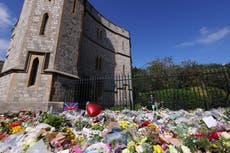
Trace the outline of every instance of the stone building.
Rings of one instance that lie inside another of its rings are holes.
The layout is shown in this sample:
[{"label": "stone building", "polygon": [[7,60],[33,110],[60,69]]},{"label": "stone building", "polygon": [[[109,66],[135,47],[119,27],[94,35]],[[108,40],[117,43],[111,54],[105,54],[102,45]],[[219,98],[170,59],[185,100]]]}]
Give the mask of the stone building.
[{"label": "stone building", "polygon": [[105,75],[114,76],[118,74],[126,74],[131,73],[131,63],[130,36],[129,32],[123,28],[118,26],[111,22],[102,15],[86,0],[25,0],[19,19],[12,32],[11,40],[4,64],[0,76],[0,102],[5,105],[6,102],[9,108],[11,103],[17,103],[16,107],[20,107],[21,102],[26,107],[34,107],[32,108],[42,107],[47,108],[47,102],[59,102],[63,101],[63,97],[67,86],[75,83],[79,79],[87,77]]}]

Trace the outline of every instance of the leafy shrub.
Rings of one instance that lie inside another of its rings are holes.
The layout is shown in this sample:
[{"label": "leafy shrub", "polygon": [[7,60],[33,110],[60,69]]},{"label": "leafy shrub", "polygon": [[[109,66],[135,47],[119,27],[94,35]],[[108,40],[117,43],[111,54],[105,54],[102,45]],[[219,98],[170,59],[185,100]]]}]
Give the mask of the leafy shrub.
[{"label": "leafy shrub", "polygon": [[60,116],[54,114],[44,113],[42,116],[42,118],[43,122],[52,126],[56,128],[56,129],[60,129],[62,126],[63,125],[66,123],[66,119]]}]

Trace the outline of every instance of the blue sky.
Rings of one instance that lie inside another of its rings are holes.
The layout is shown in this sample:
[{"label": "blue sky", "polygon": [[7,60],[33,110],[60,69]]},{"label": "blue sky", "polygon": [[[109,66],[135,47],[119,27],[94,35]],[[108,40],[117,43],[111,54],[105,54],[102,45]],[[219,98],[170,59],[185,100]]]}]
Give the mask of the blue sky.
[{"label": "blue sky", "polygon": [[[194,60],[201,64],[216,63],[222,64],[230,62],[230,0],[142,0],[90,0],[96,9],[113,22],[124,27],[130,31],[131,35],[133,66],[144,67],[149,62],[157,57],[162,58],[172,56],[176,64],[177,64],[184,60]],[[4,53],[7,49],[7,45],[9,41],[12,26],[19,14],[22,6],[23,0],[0,0],[0,56],[4,58]]]}]

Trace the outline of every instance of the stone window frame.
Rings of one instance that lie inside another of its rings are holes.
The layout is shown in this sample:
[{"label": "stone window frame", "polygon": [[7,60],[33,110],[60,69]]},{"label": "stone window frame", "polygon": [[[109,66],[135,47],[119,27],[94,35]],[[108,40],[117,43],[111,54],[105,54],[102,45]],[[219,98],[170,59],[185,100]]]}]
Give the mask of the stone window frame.
[{"label": "stone window frame", "polygon": [[39,68],[39,64],[40,62],[38,57],[35,57],[33,60],[30,72],[28,83],[28,87],[35,85],[37,79]]},{"label": "stone window frame", "polygon": [[97,28],[97,38],[100,40],[102,40],[103,32],[100,28]]},{"label": "stone window frame", "polygon": [[77,13],[77,9],[78,1],[77,0],[73,0],[72,13],[74,15],[78,14]]},{"label": "stone window frame", "polygon": [[[49,68],[48,67],[49,61],[49,56],[50,58],[49,54],[51,53],[47,52],[47,53],[35,51],[28,51],[28,54],[26,60],[24,71],[27,75],[25,81],[25,87],[36,88],[38,88],[39,87],[42,74],[44,74],[45,69]],[[39,65],[38,70],[37,77],[36,81],[34,85],[29,86],[30,76],[33,62],[35,58],[38,58],[39,60]]]},{"label": "stone window frame", "polygon": [[125,50],[125,43],[126,42],[122,41],[122,50]]},{"label": "stone window frame", "polygon": [[102,57],[101,56],[97,56],[96,59],[95,69],[98,70],[102,70]]},{"label": "stone window frame", "polygon": [[44,36],[47,31],[49,22],[49,17],[50,19],[49,14],[48,12],[45,12],[42,16],[40,27],[39,35],[42,36]]},{"label": "stone window frame", "polygon": [[122,69],[122,73],[124,76],[125,72],[125,65],[123,65]]}]

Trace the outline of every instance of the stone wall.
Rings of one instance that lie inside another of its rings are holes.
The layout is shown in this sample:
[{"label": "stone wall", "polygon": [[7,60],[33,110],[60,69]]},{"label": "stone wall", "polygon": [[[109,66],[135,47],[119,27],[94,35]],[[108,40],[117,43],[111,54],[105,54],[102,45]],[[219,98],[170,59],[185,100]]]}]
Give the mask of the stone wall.
[{"label": "stone wall", "polygon": [[12,79],[12,74],[8,74],[10,75],[7,75],[0,77],[0,103],[6,101],[7,100],[7,96],[9,91],[10,83],[11,77]]},{"label": "stone wall", "polygon": [[[3,72],[6,72],[7,70],[11,70],[9,74],[7,73],[3,73],[1,78],[2,82],[0,84],[1,97],[2,101],[7,102],[40,102],[38,101],[48,102],[50,99],[50,92],[52,80],[52,74],[44,74],[44,69],[54,69],[54,57],[56,50],[57,43],[62,12],[63,0],[25,0],[21,15],[17,24],[12,34],[12,40],[9,49],[7,53],[6,61],[4,65]],[[34,85],[30,86],[28,84],[30,77],[32,63],[35,58],[39,58],[39,66],[36,81]],[[45,13],[48,13],[48,20],[46,28],[44,35],[40,33],[43,17]],[[47,63],[45,63],[45,57],[49,59],[46,59]],[[49,56],[45,56],[48,52]],[[3,75],[9,75],[9,77]],[[7,84],[7,86],[3,85]]]},{"label": "stone wall", "polygon": [[[48,74],[44,74],[43,71],[44,56],[42,55],[31,54],[29,59],[28,62],[28,73],[23,72],[19,73],[12,73],[11,76],[10,83],[8,86],[7,101],[18,102],[34,102],[41,101],[48,102],[49,100],[50,91],[51,85],[52,75]],[[32,63],[35,58],[38,58],[39,62],[39,63],[36,80],[34,85],[30,86],[29,87],[30,74],[32,67]]]},{"label": "stone wall", "polygon": [[[51,53],[50,58],[49,68],[53,68],[54,62],[54,54],[56,50],[57,41],[58,37],[60,23],[61,19],[63,0],[47,1],[49,0],[25,0],[23,8],[20,17],[16,26],[12,34],[12,40],[10,44],[6,59],[3,70],[3,72],[12,68],[19,69],[23,70],[27,65],[25,65],[28,54],[29,51],[42,52],[42,53],[47,52]],[[40,35],[40,30],[42,23],[42,18],[45,13],[49,14],[48,24],[44,35]]]},{"label": "stone wall", "polygon": [[4,64],[2,72],[4,72],[13,68],[24,69],[24,66],[23,59],[19,57],[24,54],[22,52],[22,51],[24,47],[24,43],[27,32],[27,29],[29,29],[29,24],[32,14],[27,12],[32,12],[33,8],[33,2],[34,4],[35,0],[25,0],[20,17],[17,22],[16,26],[12,32],[11,39],[11,41],[6,55],[6,59]]},{"label": "stone wall", "polygon": [[[108,20],[93,8],[92,4],[86,3],[86,12],[84,18],[82,43],[81,43],[79,59],[79,70],[80,76],[102,75],[106,75],[108,74],[113,76],[117,74],[123,74],[123,67],[125,67],[125,74],[131,74],[131,62],[130,43],[129,32],[123,28],[120,27]],[[96,59],[98,56],[102,58],[102,69],[100,70],[95,69],[96,65]]]},{"label": "stone wall", "polygon": [[67,73],[72,74],[77,76],[78,75],[78,71],[77,67],[79,50],[80,41],[81,37],[82,25],[82,20],[84,12],[84,7],[83,0],[77,0],[76,7],[76,12],[73,13],[74,1],[75,0],[66,0],[63,7],[63,12],[61,20],[62,20],[61,24],[59,37],[57,50],[56,52],[55,65],[55,69]]},{"label": "stone wall", "polygon": [[86,9],[89,14],[93,16],[95,20],[100,21],[101,24],[105,27],[113,31],[113,32],[123,36],[129,38],[130,36],[129,32],[125,29],[115,24],[106,18],[95,9],[90,3],[86,3]]},{"label": "stone wall", "polygon": [[1,101],[0,106],[0,111],[1,113],[8,112],[16,112],[26,110],[30,109],[28,110],[35,111],[52,111],[54,113],[59,113],[63,111],[63,107],[64,103],[62,102],[32,102],[34,103],[28,102],[22,102],[18,103],[12,102],[2,103]]},{"label": "stone wall", "polygon": [[[101,76],[108,75],[113,78],[117,75],[124,74],[131,74],[131,57],[129,32],[123,28],[116,25],[108,20],[98,12],[88,3],[86,5],[86,10],[84,18],[83,30],[83,34],[79,57],[79,76],[82,77]],[[115,81],[110,80],[108,83],[105,79],[101,85],[101,95],[97,95],[96,99],[97,103],[101,103],[109,105],[118,104],[122,104],[125,99],[119,99],[121,96],[121,94],[124,95],[128,92],[125,90],[120,91],[122,92],[117,93],[115,92],[116,88]],[[97,57],[101,57],[102,61],[101,69],[99,71],[96,67],[96,61]],[[126,101],[131,100],[127,96]]]},{"label": "stone wall", "polygon": [[[95,75],[100,76],[108,74],[113,77],[117,74],[131,72],[130,41],[130,36],[128,31],[123,28],[116,25],[108,20],[98,12],[85,0],[76,0],[76,5],[74,5],[74,0],[25,0],[23,8],[19,19],[12,33],[12,37],[6,59],[0,79],[0,101],[12,103],[17,102],[29,107],[29,103],[34,103],[33,108],[39,107],[38,102],[59,101],[65,101],[65,97],[69,87],[74,84],[78,76],[83,77],[89,77]],[[39,58],[39,66],[36,81],[34,85],[28,85],[31,75],[32,63],[35,58]],[[43,17],[47,13],[49,17],[44,35],[40,33]],[[113,89],[106,89],[106,82],[104,88],[108,92],[102,95],[108,97],[113,94]],[[96,69],[96,58],[101,57],[101,69]],[[111,98],[111,104],[115,100]],[[70,97],[69,100],[74,97]]]},{"label": "stone wall", "polygon": [[[115,57],[115,54],[102,47],[99,46],[90,39],[87,37],[82,38],[81,49],[79,61],[79,69],[80,75],[81,77],[97,76],[109,75],[114,76]],[[101,70],[96,69],[96,60],[97,56],[100,56],[102,59],[102,63]]]},{"label": "stone wall", "polygon": [[51,101],[74,101],[76,100],[74,96],[74,94],[71,94],[71,90],[74,91],[74,88],[77,80],[73,78],[59,75],[54,75],[52,84],[51,93]]}]

